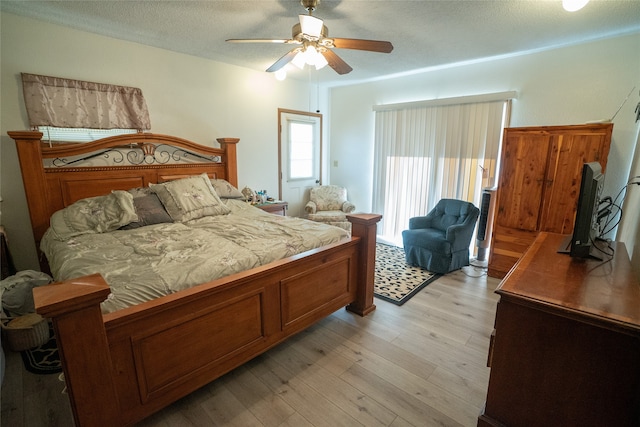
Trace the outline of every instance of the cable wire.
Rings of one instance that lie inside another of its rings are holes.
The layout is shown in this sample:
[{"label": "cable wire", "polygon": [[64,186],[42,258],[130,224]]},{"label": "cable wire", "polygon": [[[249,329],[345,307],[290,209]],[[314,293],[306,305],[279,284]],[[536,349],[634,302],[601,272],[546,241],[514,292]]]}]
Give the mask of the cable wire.
[{"label": "cable wire", "polygon": [[[616,208],[615,213],[611,212],[606,216],[606,220],[603,226],[602,224],[601,230],[598,236],[600,238],[610,232],[614,230],[619,224],[622,218],[623,211],[622,206],[626,197],[628,187],[634,185],[640,185],[640,176],[634,176],[629,182],[622,187],[616,196],[607,208],[612,207]],[[611,227],[610,224],[616,219],[615,223]],[[620,202],[617,201],[621,198]]]}]

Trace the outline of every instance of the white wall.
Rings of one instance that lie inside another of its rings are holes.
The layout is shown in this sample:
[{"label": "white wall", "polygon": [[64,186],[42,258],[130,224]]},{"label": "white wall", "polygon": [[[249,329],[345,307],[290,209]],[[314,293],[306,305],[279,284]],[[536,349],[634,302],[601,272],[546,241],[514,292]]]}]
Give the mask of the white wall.
[{"label": "white wall", "polygon": [[[351,201],[362,211],[370,211],[372,190],[374,123],[373,105],[385,104],[508,91],[517,91],[519,95],[512,108],[511,127],[579,124],[594,120],[611,118],[632,88],[636,88],[623,108],[615,118],[613,136],[606,174],[605,193],[614,196],[628,180],[635,148],[638,143],[638,125],[635,121],[634,109],[639,100],[640,78],[640,34],[633,35],[514,57],[498,59],[470,65],[460,65],[392,79],[331,89],[330,120],[331,183],[348,187]],[[634,246],[640,248],[638,228],[640,203],[638,199],[625,212],[625,222],[628,232],[620,232],[618,239],[624,241],[631,254]],[[640,173],[640,161],[636,161],[636,175]],[[335,160],[339,166],[332,166]]]},{"label": "white wall", "polygon": [[175,135],[204,144],[215,145],[217,137],[239,137],[238,162],[239,186],[266,188],[273,195],[278,193],[277,108],[306,111],[309,105],[319,105],[325,111],[326,96],[321,96],[320,104],[314,99],[308,100],[318,92],[310,91],[307,84],[290,80],[279,82],[270,74],[119,40],[100,36],[9,14],[1,13],[1,60],[0,193],[3,198],[1,223],[6,227],[12,254],[18,269],[37,268],[37,260],[14,142],[7,135],[7,131],[29,129],[22,97],[20,73],[24,72],[139,87],[144,93],[150,113],[152,132]]},{"label": "white wall", "polygon": [[[640,278],[640,185],[631,185],[627,190],[627,196],[623,208],[626,213],[621,222],[617,240],[624,241],[631,256],[632,266],[638,278]],[[640,131],[636,135],[635,154],[629,178],[629,183],[633,178],[633,182],[640,182],[640,178],[633,177],[640,177]]]}]

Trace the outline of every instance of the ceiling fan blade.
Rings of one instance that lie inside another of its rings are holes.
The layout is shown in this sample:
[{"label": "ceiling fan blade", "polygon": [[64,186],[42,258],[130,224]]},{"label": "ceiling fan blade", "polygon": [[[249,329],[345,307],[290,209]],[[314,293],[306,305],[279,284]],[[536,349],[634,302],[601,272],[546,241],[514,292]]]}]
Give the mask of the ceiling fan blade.
[{"label": "ceiling fan blade", "polygon": [[327,61],[329,66],[334,69],[337,73],[341,75],[346,74],[352,71],[352,67],[351,67],[330,49],[325,49],[321,53]]},{"label": "ceiling fan blade", "polygon": [[296,55],[299,51],[301,49],[297,48],[290,51],[283,56],[267,69],[266,72],[273,72],[277,71],[283,67],[291,61]]},{"label": "ceiling fan blade", "polygon": [[322,34],[323,24],[323,20],[310,15],[299,15],[300,26],[302,33],[309,35],[309,36],[319,38]]},{"label": "ceiling fan blade", "polygon": [[227,39],[226,42],[237,43],[265,43],[284,44],[293,42],[292,40],[280,39]]},{"label": "ceiling fan blade", "polygon": [[393,46],[390,42],[386,41],[368,40],[360,39],[338,38],[332,38],[335,48],[362,50],[385,53],[389,53],[393,50]]}]

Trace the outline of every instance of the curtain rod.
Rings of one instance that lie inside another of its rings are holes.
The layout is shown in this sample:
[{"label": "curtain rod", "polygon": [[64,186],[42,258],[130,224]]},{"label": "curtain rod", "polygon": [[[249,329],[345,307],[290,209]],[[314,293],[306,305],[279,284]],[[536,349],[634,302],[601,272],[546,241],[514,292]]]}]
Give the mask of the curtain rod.
[{"label": "curtain rod", "polygon": [[372,107],[374,111],[399,110],[402,109],[439,106],[452,105],[498,101],[504,101],[517,98],[517,91],[507,91],[505,92],[492,93],[486,94],[466,96],[447,98],[417,101],[401,103],[376,105]]}]

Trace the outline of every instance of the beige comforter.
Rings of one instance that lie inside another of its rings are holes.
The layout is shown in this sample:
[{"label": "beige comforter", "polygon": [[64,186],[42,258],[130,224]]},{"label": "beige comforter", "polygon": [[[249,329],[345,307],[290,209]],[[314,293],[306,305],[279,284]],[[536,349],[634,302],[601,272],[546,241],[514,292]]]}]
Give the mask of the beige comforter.
[{"label": "beige comforter", "polygon": [[268,214],[241,201],[231,199],[226,202],[231,211],[228,215],[209,216],[184,223],[171,223],[157,224],[130,230],[119,230],[107,233],[79,235],[62,241],[51,238],[47,231],[40,246],[48,260],[55,280],[60,281],[100,272],[111,288],[111,293],[102,306],[103,313],[111,312],[219,278],[259,266],[312,249],[348,238],[347,232],[339,228],[302,219]]}]

